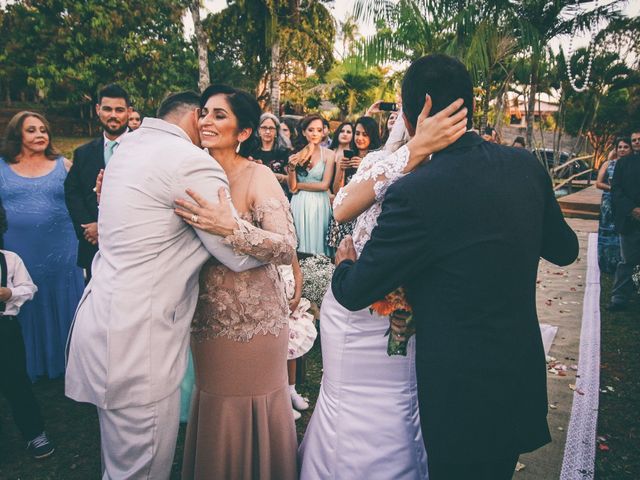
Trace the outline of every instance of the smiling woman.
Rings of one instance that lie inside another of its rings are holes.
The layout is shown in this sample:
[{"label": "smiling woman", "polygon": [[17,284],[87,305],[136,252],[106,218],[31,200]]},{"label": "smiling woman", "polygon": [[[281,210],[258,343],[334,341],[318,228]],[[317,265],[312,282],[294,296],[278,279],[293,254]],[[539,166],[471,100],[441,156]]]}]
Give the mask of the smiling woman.
[{"label": "smiling woman", "polygon": [[25,304],[18,315],[25,341],[28,375],[34,380],[41,376],[58,377],[64,373],[64,347],[75,308],[84,288],[81,270],[75,266],[77,241],[64,200],[64,183],[69,165],[68,160],[58,155],[51,141],[51,130],[45,118],[37,113],[24,111],[15,115],[7,127],[0,162],[0,197],[7,213],[8,229],[5,235],[5,247],[21,256],[38,290],[34,300]]}]

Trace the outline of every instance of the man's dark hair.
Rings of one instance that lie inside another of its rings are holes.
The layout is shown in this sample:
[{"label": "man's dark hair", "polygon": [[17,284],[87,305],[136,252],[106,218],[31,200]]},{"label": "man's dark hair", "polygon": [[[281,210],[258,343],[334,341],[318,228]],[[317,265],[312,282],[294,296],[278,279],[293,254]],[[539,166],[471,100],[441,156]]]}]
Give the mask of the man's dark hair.
[{"label": "man's dark hair", "polygon": [[123,88],[116,84],[112,83],[105,86],[98,92],[98,103],[99,105],[104,97],[111,98],[120,98],[124,99],[127,106],[131,105],[129,96],[127,92]]},{"label": "man's dark hair", "polygon": [[156,116],[161,119],[165,119],[168,115],[180,112],[178,111],[185,113],[200,106],[200,97],[196,92],[190,91],[183,91],[171,94],[170,94],[164,98],[157,110]]},{"label": "man's dark hair", "polygon": [[432,103],[432,107],[429,115],[431,116],[441,111],[457,99],[462,98],[467,109],[467,129],[473,128],[473,86],[471,78],[466,68],[458,59],[442,54],[432,54],[423,57],[413,62],[405,74],[402,84],[402,110],[410,124],[415,128],[418,117],[424,106],[426,93],[430,95]]}]

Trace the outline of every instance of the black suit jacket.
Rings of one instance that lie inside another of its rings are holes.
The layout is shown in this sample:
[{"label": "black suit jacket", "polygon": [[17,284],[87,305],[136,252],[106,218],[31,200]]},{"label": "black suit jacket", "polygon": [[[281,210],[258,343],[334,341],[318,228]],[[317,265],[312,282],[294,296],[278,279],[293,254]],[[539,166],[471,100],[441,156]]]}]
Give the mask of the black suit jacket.
[{"label": "black suit jacket", "polygon": [[640,231],[640,222],[631,217],[631,213],[632,209],[640,207],[640,155],[634,154],[622,158],[617,161],[614,171],[612,183],[612,205],[614,216],[614,222],[617,232],[624,235]]},{"label": "black suit jacket", "polygon": [[399,286],[405,286],[416,320],[416,356],[421,422],[428,455],[433,461],[452,462],[486,461],[535,449],[550,441],[547,423],[546,364],[536,310],[536,275],[540,256],[564,266],[577,258],[579,241],[565,221],[555,200],[548,174],[528,151],[485,142],[475,133],[469,133],[388,189],[378,224],[357,262],[345,261],[336,268],[331,286],[336,299],[350,311],[364,308]]},{"label": "black suit jacket", "polygon": [[104,155],[104,137],[101,136],[79,147],[74,151],[72,167],[69,171],[65,181],[65,199],[79,242],[77,264],[83,268],[89,268],[98,248],[84,239],[82,224],[96,222],[98,217],[98,207],[96,194],[93,190],[99,170],[105,168]]}]

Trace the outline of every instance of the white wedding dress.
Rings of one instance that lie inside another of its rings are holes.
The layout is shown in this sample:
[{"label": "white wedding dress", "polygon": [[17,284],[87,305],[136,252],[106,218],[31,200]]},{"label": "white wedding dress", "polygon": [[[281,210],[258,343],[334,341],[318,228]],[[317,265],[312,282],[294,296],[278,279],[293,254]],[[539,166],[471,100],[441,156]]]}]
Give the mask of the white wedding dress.
[{"label": "white wedding dress", "polygon": [[[389,325],[388,318],[370,313],[368,308],[352,313],[336,302],[330,287],[324,297],[321,309],[320,330],[323,361],[323,377],[318,401],[299,450],[302,480],[336,479],[405,480],[427,479],[427,457],[420,428],[415,367],[415,338],[410,338],[407,356],[388,356],[386,352],[388,337],[383,336]],[[409,153],[405,146],[392,153],[385,151],[373,152],[364,159],[351,182],[378,179],[375,184],[376,202],[357,219],[353,234],[356,251],[360,254],[376,224],[387,188],[400,177],[407,164]],[[346,194],[341,189],[333,204],[341,204]]]}]

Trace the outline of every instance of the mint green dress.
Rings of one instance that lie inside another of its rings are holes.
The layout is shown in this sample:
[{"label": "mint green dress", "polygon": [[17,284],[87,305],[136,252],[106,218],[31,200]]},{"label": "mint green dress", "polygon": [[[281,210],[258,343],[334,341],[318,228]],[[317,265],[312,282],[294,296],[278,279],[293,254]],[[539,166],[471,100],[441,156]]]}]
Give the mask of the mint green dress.
[{"label": "mint green dress", "polygon": [[[314,192],[300,190],[291,197],[291,209],[298,239],[298,252],[317,255],[330,255],[330,249],[326,241],[330,218],[332,214],[328,191]],[[320,161],[305,175],[297,174],[297,183],[317,183],[322,181],[326,165],[324,157],[324,149],[322,147]]]}]

